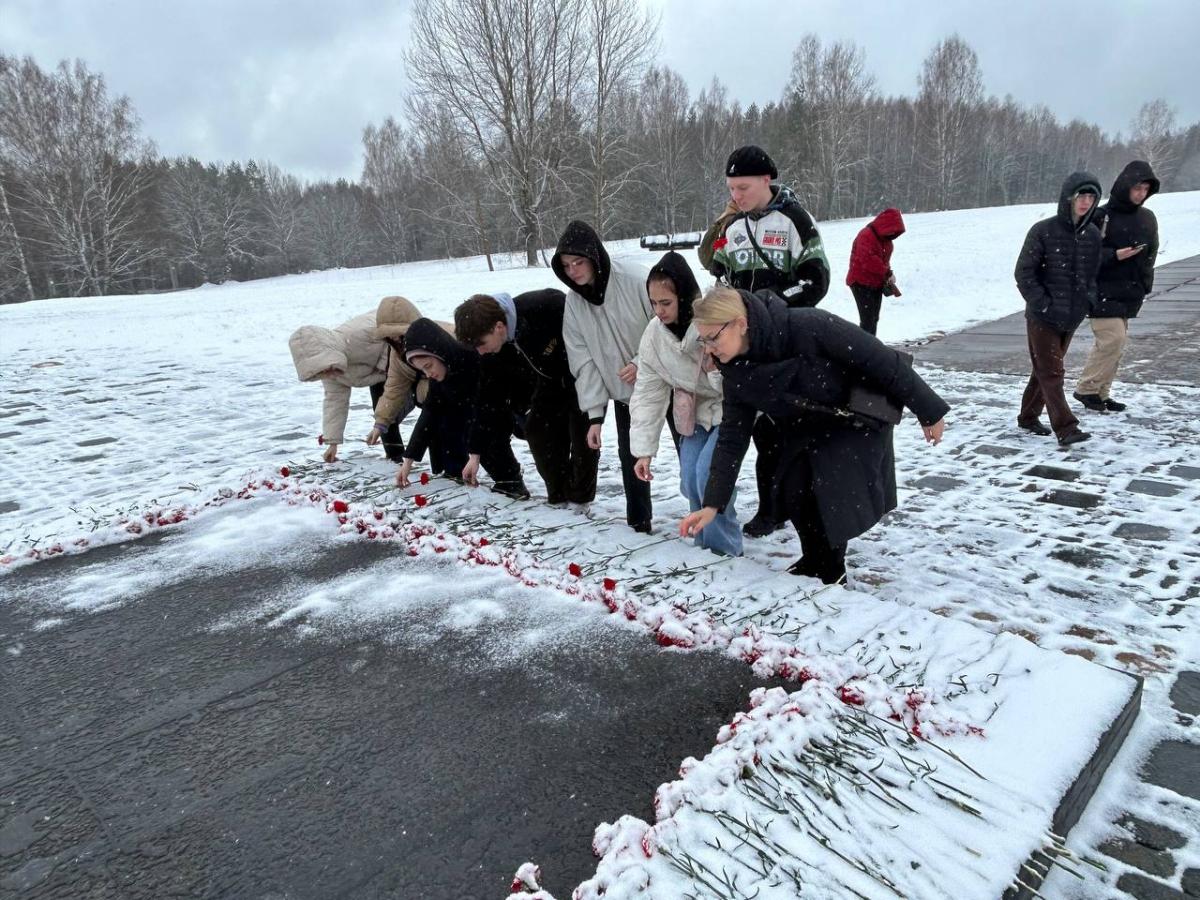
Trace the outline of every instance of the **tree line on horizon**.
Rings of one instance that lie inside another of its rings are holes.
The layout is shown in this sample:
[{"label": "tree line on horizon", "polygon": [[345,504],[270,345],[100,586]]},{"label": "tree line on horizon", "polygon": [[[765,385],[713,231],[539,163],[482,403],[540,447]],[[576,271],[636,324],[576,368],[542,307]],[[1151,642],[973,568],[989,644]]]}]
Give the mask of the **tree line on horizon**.
[{"label": "tree line on horizon", "polygon": [[221,162],[161,157],[145,136],[130,98],[110,96],[103,77],[78,60],[46,72],[31,59],[0,55],[0,302],[165,290],[317,270],[469,255],[515,252],[537,266],[570,218],[587,219],[606,239],[703,230],[726,205],[723,165],[730,150],[747,142],[762,145],[817,221],[872,215],[888,205],[912,212],[1053,201],[1067,172],[1087,168],[1108,184],[1129,159],[1148,159],[1168,190],[1200,189],[1200,122],[1177,128],[1174,110],[1161,98],[1143,104],[1126,135],[1112,135],[1079,117],[1063,124],[1046,108],[987,95],[976,52],[956,34],[939,41],[922,63],[914,97],[879,94],[861,47],[805,34],[794,50],[789,81],[777,101],[741,107],[716,77],[693,97],[679,73],[654,63],[659,23],[634,0],[417,0],[405,63],[411,88],[400,112],[362,131],[363,169],[359,180],[304,182],[268,161]]}]

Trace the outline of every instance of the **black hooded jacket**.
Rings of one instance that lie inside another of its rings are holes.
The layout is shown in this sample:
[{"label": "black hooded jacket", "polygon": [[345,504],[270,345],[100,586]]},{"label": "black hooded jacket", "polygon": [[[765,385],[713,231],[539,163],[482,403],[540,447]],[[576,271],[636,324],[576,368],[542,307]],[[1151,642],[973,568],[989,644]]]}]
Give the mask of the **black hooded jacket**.
[{"label": "black hooded jacket", "polygon": [[[598,306],[603,304],[611,269],[610,258],[598,235],[591,226],[581,220],[573,220],[567,226],[558,244],[550,265],[556,275],[569,289],[574,291],[590,303]],[[563,253],[588,258],[595,268],[595,278],[591,284],[583,286],[576,285],[566,274],[560,257]]]},{"label": "black hooded jacket", "polygon": [[429,318],[419,318],[410,325],[405,336],[405,355],[418,351],[434,355],[444,363],[447,370],[445,378],[439,382],[421,378],[428,381],[428,392],[421,406],[422,410],[404,452],[404,457],[417,461],[423,458],[431,436],[432,416],[450,416],[461,419],[464,429],[470,429],[480,370],[480,356],[473,350],[467,349],[440,325]]},{"label": "black hooded jacket", "polygon": [[1027,235],[1016,264],[1014,274],[1017,285],[1026,303],[1026,317],[1042,322],[1061,332],[1073,332],[1089,313],[1097,299],[1097,273],[1100,262],[1101,243],[1100,232],[1093,223],[1095,205],[1076,223],[1073,216],[1073,202],[1076,195],[1087,188],[1099,199],[1101,190],[1097,177],[1085,172],[1075,172],[1064,181],[1060,194],[1057,214],[1032,226]]},{"label": "black hooded jacket", "polygon": [[[1129,163],[1115,180],[1108,203],[1100,208],[1093,220],[1102,234],[1101,262],[1098,277],[1098,298],[1089,315],[1096,318],[1133,318],[1139,313],[1144,297],[1153,290],[1154,266],[1159,246],[1157,219],[1153,212],[1130,201],[1130,191],[1141,182],[1149,182],[1148,198],[1159,191],[1160,183],[1148,162],[1138,160]],[[1145,244],[1143,251],[1125,260],[1117,259],[1116,250]]]},{"label": "black hooded jacket", "polygon": [[676,322],[665,327],[678,339],[682,341],[693,318],[693,303],[701,294],[700,288],[691,268],[684,257],[675,251],[669,251],[651,269],[647,279],[647,292],[652,282],[664,280],[669,281],[678,299],[678,314]]},{"label": "black hooded jacket", "polygon": [[896,504],[891,425],[877,429],[857,426],[853,420],[811,409],[811,404],[829,408],[845,408],[852,386],[867,385],[913,411],[923,425],[932,425],[944,417],[949,407],[899,354],[862,329],[824,310],[790,307],[772,291],[753,292],[739,291],[747,309],[749,347],[746,353],[718,366],[723,376],[723,417],[704,495],[704,505],[722,509],[730,500],[742,459],[750,443],[757,413],[771,416],[780,432],[783,446],[780,467],[792,466],[798,454],[806,454],[812,469],[812,488],[826,535],[832,544],[841,544],[867,530]]},{"label": "black hooded jacket", "polygon": [[566,407],[574,404],[573,384],[562,335],[565,295],[556,288],[522,293],[512,298],[516,313],[516,333],[495,353],[482,356],[474,423],[469,441],[470,453],[481,453],[497,435],[509,435],[515,416],[525,416],[534,405]]}]

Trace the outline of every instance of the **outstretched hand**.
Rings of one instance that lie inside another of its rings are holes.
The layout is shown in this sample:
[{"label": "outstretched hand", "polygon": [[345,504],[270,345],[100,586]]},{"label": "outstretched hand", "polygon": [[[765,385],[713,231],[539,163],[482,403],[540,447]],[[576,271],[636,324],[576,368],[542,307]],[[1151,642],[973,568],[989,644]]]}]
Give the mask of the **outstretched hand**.
[{"label": "outstretched hand", "polygon": [[410,475],[413,465],[413,459],[405,458],[397,472],[396,479],[396,483],[398,487],[405,488],[411,485]]},{"label": "outstretched hand", "polygon": [[932,425],[926,426],[922,425],[923,434],[928,444],[935,445],[940,443],[943,436],[945,423],[943,418]]},{"label": "outstretched hand", "polygon": [[716,508],[710,507],[704,507],[697,511],[690,513],[681,520],[679,528],[679,533],[681,537],[695,536],[716,518],[718,512]]}]

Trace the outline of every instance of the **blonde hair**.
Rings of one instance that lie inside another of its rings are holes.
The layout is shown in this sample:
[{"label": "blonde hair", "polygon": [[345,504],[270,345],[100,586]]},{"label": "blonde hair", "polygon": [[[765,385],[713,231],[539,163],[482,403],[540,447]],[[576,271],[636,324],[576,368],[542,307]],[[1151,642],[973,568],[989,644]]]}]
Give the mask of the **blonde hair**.
[{"label": "blonde hair", "polygon": [[700,300],[696,301],[693,307],[693,321],[701,325],[720,325],[738,318],[747,316],[746,304],[737,290],[725,285],[715,285],[706,292]]}]

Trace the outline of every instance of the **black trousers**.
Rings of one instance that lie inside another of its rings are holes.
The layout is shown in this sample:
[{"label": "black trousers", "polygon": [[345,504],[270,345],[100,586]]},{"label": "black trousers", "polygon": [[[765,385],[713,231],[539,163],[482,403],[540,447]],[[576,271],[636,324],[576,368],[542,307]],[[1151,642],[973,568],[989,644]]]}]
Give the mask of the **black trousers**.
[{"label": "black trousers", "polygon": [[757,453],[755,471],[759,505],[756,517],[765,517],[775,522],[783,522],[787,517],[781,510],[777,509],[777,486],[775,480],[781,457],[782,445],[781,433],[772,419],[765,415],[759,415],[755,422],[752,433],[753,442]]},{"label": "black trousers", "polygon": [[[403,457],[404,445],[398,421],[392,421],[384,433],[381,440],[383,448],[388,459],[395,462],[401,461]],[[384,392],[384,381],[369,385],[369,389],[373,411],[376,407]]]},{"label": "black trousers", "polygon": [[882,303],[883,293],[881,289],[875,289],[856,284],[850,287],[857,306],[860,320],[860,327],[871,334],[876,334]]},{"label": "black trousers", "polygon": [[[429,436],[429,458],[431,471],[455,478],[459,477],[468,460],[468,430],[470,422],[466,408],[442,407],[433,414]],[[483,469],[496,483],[520,481],[522,477],[520,465],[511,449],[511,433],[490,434],[486,443],[480,452],[480,462]]]},{"label": "black trousers", "polygon": [[803,556],[793,569],[798,573],[818,578],[826,584],[835,583],[845,575],[846,544],[834,545],[828,540],[813,487],[813,470],[806,454],[802,453],[791,457],[785,471],[781,473],[779,502],[784,516],[794,525],[800,540]]},{"label": "black trousers", "polygon": [[618,439],[618,453],[622,471],[622,478],[626,502],[626,513],[627,523],[634,528],[649,529],[652,517],[652,506],[650,484],[637,478],[634,469],[637,460],[630,451],[630,430],[631,418],[628,404],[614,400]]},{"label": "black trousers", "polygon": [[540,476],[546,485],[548,503],[590,503],[595,498],[600,452],[587,447],[588,417],[579,410],[574,388],[556,390],[539,388],[534,394],[524,422],[524,433]]}]

